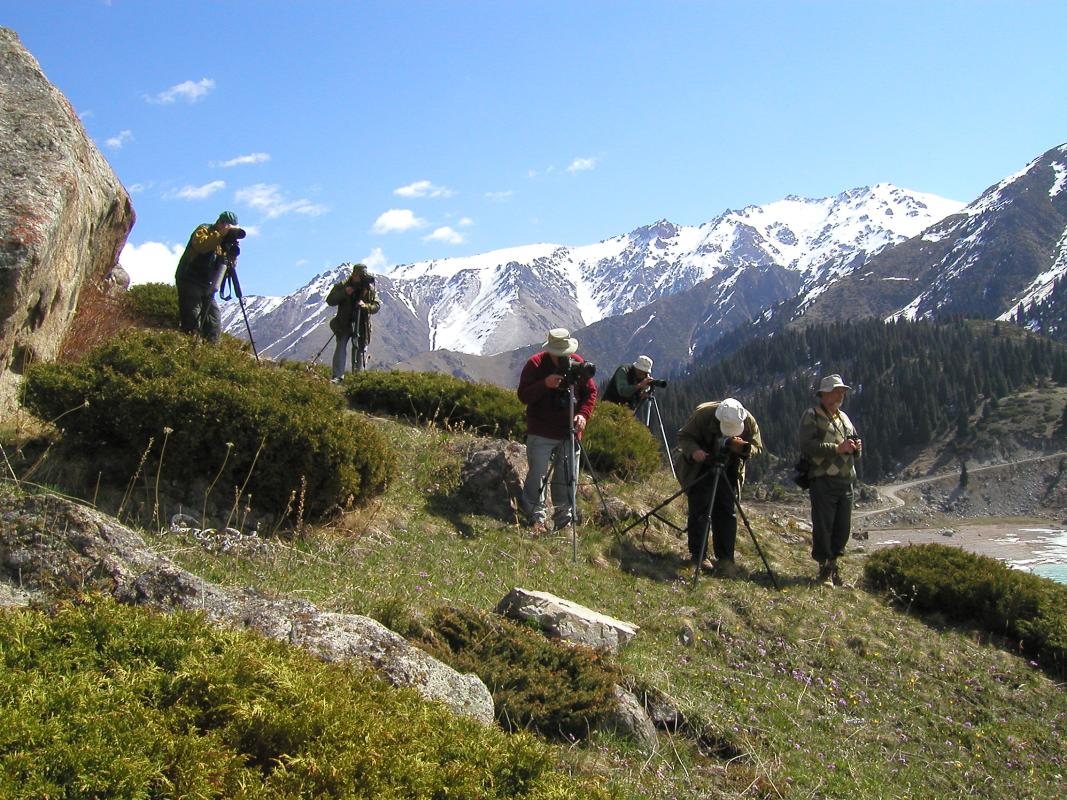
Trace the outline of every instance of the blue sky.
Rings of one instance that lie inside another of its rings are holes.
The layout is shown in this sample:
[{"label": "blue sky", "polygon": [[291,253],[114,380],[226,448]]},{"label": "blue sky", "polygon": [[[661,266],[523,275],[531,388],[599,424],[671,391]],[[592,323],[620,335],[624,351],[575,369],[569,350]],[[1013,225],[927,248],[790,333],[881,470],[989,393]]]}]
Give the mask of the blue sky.
[{"label": "blue sky", "polygon": [[168,279],[192,228],[229,208],[250,228],[239,267],[247,294],[286,294],[343,261],[367,260],[379,272],[398,264],[539,242],[585,245],[661,219],[700,225],[726,210],[793,196],[820,197],[883,181],[965,202],[1067,137],[1067,2],[1044,2],[875,2],[602,2],[595,0],[516,2],[343,2],[92,0],[0,0],[0,24],[13,29],[72,105],[132,196],[137,218],[122,260],[137,280]]}]

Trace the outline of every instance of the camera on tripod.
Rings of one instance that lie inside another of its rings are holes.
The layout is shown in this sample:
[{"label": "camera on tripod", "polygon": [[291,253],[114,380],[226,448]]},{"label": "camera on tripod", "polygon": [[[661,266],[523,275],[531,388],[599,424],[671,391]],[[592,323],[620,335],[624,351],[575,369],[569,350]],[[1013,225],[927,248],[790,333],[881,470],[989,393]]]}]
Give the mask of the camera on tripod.
[{"label": "camera on tripod", "polygon": [[649,379],[649,386],[655,388],[666,388],[669,382],[665,379]]},{"label": "camera on tripod", "polygon": [[225,260],[232,266],[241,252],[238,241],[247,235],[246,231],[242,228],[231,228],[227,233],[221,244]]},{"label": "camera on tripod", "polygon": [[559,359],[557,373],[563,376],[562,388],[568,385],[576,385],[583,380],[590,379],[595,376],[596,368],[592,362],[580,361],[573,359],[568,356],[564,356]]}]

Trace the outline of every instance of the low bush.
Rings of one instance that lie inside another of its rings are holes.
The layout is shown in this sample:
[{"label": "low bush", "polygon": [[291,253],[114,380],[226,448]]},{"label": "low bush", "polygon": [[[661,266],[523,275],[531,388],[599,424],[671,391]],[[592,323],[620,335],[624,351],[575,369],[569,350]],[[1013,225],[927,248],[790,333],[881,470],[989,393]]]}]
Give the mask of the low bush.
[{"label": "low bush", "polygon": [[366,417],[348,412],[339,396],[309,374],[254,362],[234,340],[211,345],[175,332],[128,331],[74,363],[35,365],[27,374],[22,393],[22,403],[45,421],[60,417],[65,439],[86,455],[100,450],[129,475],[139,468],[177,482],[212,481],[232,497],[234,487],[243,487],[253,497],[255,508],[277,514],[300,505],[308,518],[319,518],[338,506],[344,507],[382,492],[395,472],[396,457],[386,441]]},{"label": "low bush", "polygon": [[131,286],[122,297],[123,306],[128,315],[139,324],[159,328],[177,329],[179,325],[179,314],[177,290],[173,284],[157,283],[148,283]]},{"label": "low bush", "polygon": [[[344,390],[351,403],[358,408],[471,431],[479,434],[522,441],[525,435],[525,408],[514,391],[483,383],[474,383],[443,374],[392,371],[355,373],[345,377]],[[594,469],[601,473],[624,478],[637,478],[650,476],[659,464],[659,447],[649,431],[623,406],[601,402],[595,410],[584,438],[584,450]]]},{"label": "low bush", "polygon": [[917,611],[943,614],[947,619],[976,625],[991,633],[1019,642],[1024,650],[1039,660],[1044,668],[1055,674],[1067,676],[1067,586],[1037,576],[1012,569],[998,560],[942,545],[927,545],[887,548],[870,555],[865,566],[865,575],[875,587],[892,592],[900,602]]},{"label": "low bush", "polygon": [[507,730],[533,730],[546,737],[569,740],[586,738],[600,716],[612,709],[614,700],[613,687],[620,679],[618,670],[607,663],[600,654],[586,648],[566,646],[549,640],[536,631],[495,616],[469,610],[442,608],[434,612],[427,637],[429,650],[459,671],[476,673],[492,692],[498,722]]},{"label": "low bush", "polygon": [[424,701],[415,691],[395,689],[373,676],[316,660],[309,655],[252,634],[211,628],[200,616],[182,612],[168,616],[99,599],[84,605],[63,607],[51,615],[25,609],[0,612],[0,796],[11,799],[120,797],[185,798],[416,798],[610,798],[610,791],[561,771],[551,748],[527,735],[509,736]]}]

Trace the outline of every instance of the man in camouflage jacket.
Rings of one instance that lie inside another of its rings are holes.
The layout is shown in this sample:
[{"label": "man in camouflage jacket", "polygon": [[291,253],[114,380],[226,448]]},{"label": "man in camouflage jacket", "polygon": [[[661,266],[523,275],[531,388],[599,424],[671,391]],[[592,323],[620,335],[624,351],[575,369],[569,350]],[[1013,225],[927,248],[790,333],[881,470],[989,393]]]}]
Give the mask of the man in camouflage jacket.
[{"label": "man in camouflage jacket", "polygon": [[853,495],[853,484],[856,478],[855,462],[862,452],[862,443],[852,422],[840,407],[849,388],[839,374],[832,374],[823,378],[816,393],[819,403],[804,412],[800,421],[799,450],[809,460],[810,494],[813,531],[812,556],[820,565],[817,581],[829,585],[841,585],[842,581],[837,560],[843,555],[850,536]]}]

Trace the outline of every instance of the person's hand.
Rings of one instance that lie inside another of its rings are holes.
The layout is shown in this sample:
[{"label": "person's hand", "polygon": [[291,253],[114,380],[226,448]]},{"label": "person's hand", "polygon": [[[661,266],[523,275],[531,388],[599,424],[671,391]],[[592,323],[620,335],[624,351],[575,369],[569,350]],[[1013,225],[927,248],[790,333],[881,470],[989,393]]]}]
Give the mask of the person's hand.
[{"label": "person's hand", "polygon": [[577,414],[574,418],[574,425],[576,432],[580,433],[583,432],[586,426],[587,422],[586,418],[582,414]]},{"label": "person's hand", "polygon": [[344,289],[347,295],[351,295],[353,294],[355,290],[353,286],[349,285],[345,285]]},{"label": "person's hand", "polygon": [[840,454],[848,454],[857,452],[860,448],[856,441],[852,439],[846,439],[837,445],[836,452]]},{"label": "person's hand", "polygon": [[707,453],[702,449],[696,449],[691,455],[691,459],[697,463],[701,463],[705,461],[707,457]]},{"label": "person's hand", "polygon": [[639,389],[643,389],[647,388],[650,384],[652,380],[651,376],[649,376],[635,384]]},{"label": "person's hand", "polygon": [[548,389],[558,389],[564,376],[554,373],[547,376],[544,380]]}]

